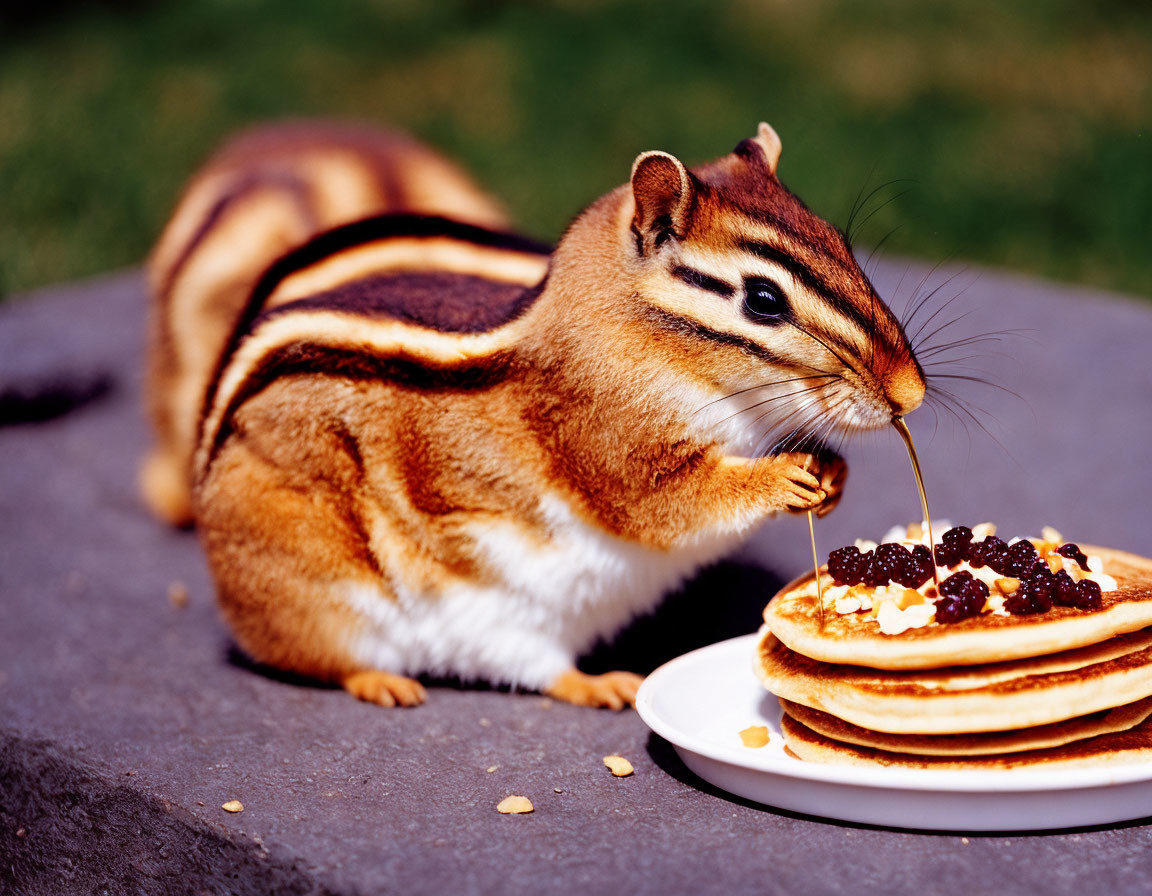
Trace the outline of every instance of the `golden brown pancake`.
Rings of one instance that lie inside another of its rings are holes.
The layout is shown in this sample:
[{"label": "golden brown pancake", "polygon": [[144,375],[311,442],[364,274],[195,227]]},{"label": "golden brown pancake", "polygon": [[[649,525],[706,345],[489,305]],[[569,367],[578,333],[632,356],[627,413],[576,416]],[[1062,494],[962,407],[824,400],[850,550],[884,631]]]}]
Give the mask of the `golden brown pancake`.
[{"label": "golden brown pancake", "polygon": [[821,662],[792,651],[768,631],[762,638],[756,659],[756,670],[766,688],[779,697],[822,710],[859,727],[896,734],[954,734],[1011,730],[1056,722],[1134,702],[1152,695],[1152,631],[1142,631],[1119,636],[1105,643],[1049,656],[973,668],[951,668],[918,672],[895,672]]},{"label": "golden brown pancake", "polygon": [[929,735],[894,735],[855,726],[827,713],[786,700],[780,700],[784,713],[820,735],[842,743],[892,752],[927,756],[962,757],[1019,752],[1052,748],[1101,735],[1129,730],[1152,716],[1152,696],[1134,703],[1054,723],[1010,731],[988,733]]},{"label": "golden brown pancake", "polygon": [[800,578],[786,586],[769,604],[764,613],[765,623],[775,636],[794,651],[830,663],[849,663],[889,670],[931,669],[945,666],[982,664],[1044,655],[1096,643],[1152,625],[1152,559],[1102,547],[1083,546],[1085,552],[1102,558],[1105,572],[1117,579],[1118,590],[1102,594],[1103,607],[1093,612],[1058,606],[1045,613],[1026,616],[983,614],[951,624],[933,623],[895,635],[884,635],[868,613],[839,615],[829,606],[821,628],[813,573]]},{"label": "golden brown pancake", "polygon": [[920,756],[886,751],[839,742],[819,734],[791,717],[783,715],[782,728],[788,750],[798,758],[810,761],[859,765],[881,765],[933,769],[968,769],[999,770],[1026,767],[1070,767],[1145,762],[1152,758],[1152,718],[1125,731],[1100,735],[1053,748],[1011,753],[965,757]]}]

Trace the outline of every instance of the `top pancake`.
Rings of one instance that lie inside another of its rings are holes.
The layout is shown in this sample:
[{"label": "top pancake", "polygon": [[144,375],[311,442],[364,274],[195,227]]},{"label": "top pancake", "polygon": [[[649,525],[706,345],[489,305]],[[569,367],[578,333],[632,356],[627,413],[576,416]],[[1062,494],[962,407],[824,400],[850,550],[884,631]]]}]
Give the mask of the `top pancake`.
[{"label": "top pancake", "polygon": [[1102,608],[1093,612],[1058,606],[1045,613],[1027,616],[983,614],[951,624],[933,623],[895,635],[884,635],[868,613],[839,615],[829,604],[825,608],[823,629],[820,624],[814,577],[811,573],[792,582],[773,598],[764,612],[765,624],[782,643],[805,656],[831,663],[860,665],[880,669],[926,669],[954,665],[969,665],[1033,657],[1093,644],[1114,636],[1152,625],[1152,559],[1102,547],[1082,546],[1085,553],[1101,557],[1105,572],[1117,579],[1118,590],[1102,594]]}]

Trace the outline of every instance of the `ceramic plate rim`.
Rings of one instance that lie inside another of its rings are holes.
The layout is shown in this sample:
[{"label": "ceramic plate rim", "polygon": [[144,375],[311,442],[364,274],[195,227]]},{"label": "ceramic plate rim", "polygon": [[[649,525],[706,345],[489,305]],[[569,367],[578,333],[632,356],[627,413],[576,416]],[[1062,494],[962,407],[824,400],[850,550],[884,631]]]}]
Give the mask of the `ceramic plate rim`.
[{"label": "ceramic plate rim", "polygon": [[[801,780],[889,790],[927,791],[961,791],[975,793],[1050,791],[1102,788],[1152,779],[1152,762],[1132,762],[1109,766],[1056,769],[1032,768],[995,770],[985,769],[920,769],[901,767],[840,766],[764,755],[748,748],[726,747],[707,740],[668,721],[656,708],[656,701],[671,679],[702,663],[714,663],[718,655],[745,651],[747,658],[745,673],[760,687],[752,668],[754,650],[758,635],[752,633],[698,648],[664,663],[647,677],[637,693],[636,710],[649,729],[676,747],[709,759],[772,776],[778,775]],[[733,679],[741,673],[733,668]]]}]

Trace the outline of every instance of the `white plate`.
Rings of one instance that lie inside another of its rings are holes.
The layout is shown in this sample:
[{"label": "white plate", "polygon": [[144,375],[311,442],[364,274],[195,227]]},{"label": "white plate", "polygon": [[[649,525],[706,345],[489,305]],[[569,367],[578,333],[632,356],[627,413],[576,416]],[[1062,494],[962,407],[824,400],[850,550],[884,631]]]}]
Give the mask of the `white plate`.
[{"label": "white plate", "polygon": [[[930,830],[980,831],[1033,830],[1088,826],[1152,816],[1152,763],[1132,763],[1103,767],[998,771],[976,770],[932,770],[828,765],[797,760],[784,753],[778,701],[761,686],[752,669],[757,635],[749,635],[696,650],[662,665],[645,680],[637,696],[636,709],[649,728],[672,744],[684,762],[695,774],[721,789],[756,802],[801,813],[861,823]],[[770,744],[758,749],[743,747],[738,732],[751,725],[767,725]]]}]

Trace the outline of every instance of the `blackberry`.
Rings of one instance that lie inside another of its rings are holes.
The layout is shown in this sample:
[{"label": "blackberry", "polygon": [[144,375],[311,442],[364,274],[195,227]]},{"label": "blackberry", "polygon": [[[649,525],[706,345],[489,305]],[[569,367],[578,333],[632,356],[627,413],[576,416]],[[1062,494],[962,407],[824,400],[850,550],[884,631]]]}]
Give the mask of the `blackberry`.
[{"label": "blackberry", "polygon": [[1006,556],[1008,546],[1004,541],[995,536],[987,536],[982,541],[973,543],[969,549],[968,562],[974,568],[981,568],[988,565],[998,572],[995,564]]},{"label": "blackberry", "polygon": [[925,545],[916,545],[910,552],[899,577],[894,579],[898,584],[908,588],[918,589],[933,576],[934,569],[932,555]]},{"label": "blackberry", "polygon": [[1088,558],[1077,544],[1070,543],[1065,543],[1055,550],[1056,553],[1064,557],[1074,560],[1080,567],[1083,571],[1088,571]]},{"label": "blackberry", "polygon": [[863,579],[862,575],[864,563],[861,551],[856,546],[847,546],[830,552],[828,559],[828,569],[835,582],[842,585],[857,585],[862,583]]},{"label": "blackberry", "polygon": [[1076,584],[1066,571],[1061,570],[1054,575],[1054,587],[1051,592],[1052,601],[1055,605],[1073,607],[1077,606],[1077,593]]},{"label": "blackberry", "polygon": [[951,528],[943,534],[941,544],[935,548],[936,563],[941,566],[950,567],[956,566],[967,558],[972,539],[972,531],[967,527],[960,526]]},{"label": "blackberry", "polygon": [[863,584],[870,587],[877,587],[888,584],[893,570],[890,563],[875,551],[871,551],[862,555],[866,560],[862,572]]},{"label": "blackberry", "polygon": [[1055,578],[1049,571],[1047,576],[1039,574],[1022,581],[1020,588],[1004,602],[1004,606],[1007,611],[1016,615],[1028,615],[1046,612],[1052,608],[1053,602],[1053,590],[1058,587],[1055,583]]},{"label": "blackberry", "polygon": [[946,597],[960,597],[968,595],[984,598],[988,597],[988,588],[983,582],[977,579],[968,570],[951,574],[940,583],[940,595]]},{"label": "blackberry", "polygon": [[1011,576],[1023,580],[1027,579],[1039,562],[1039,558],[1034,545],[1029,541],[1025,539],[1008,546],[1006,559],[999,567],[993,566],[995,570],[1003,575]]},{"label": "blackberry", "polygon": [[936,621],[944,623],[953,623],[979,614],[982,610],[989,592],[987,586],[966,570],[949,576],[940,585],[941,598],[936,601]]},{"label": "blackberry", "polygon": [[1075,584],[1077,601],[1076,608],[1083,610],[1096,610],[1102,607],[1102,592],[1098,583],[1084,578]]},{"label": "blackberry", "polygon": [[982,544],[987,545],[981,549],[987,565],[1000,575],[1008,575],[1008,570],[1010,565],[1009,556],[1010,547],[1007,543],[995,536],[989,536]]},{"label": "blackberry", "polygon": [[898,581],[906,575],[908,567],[912,560],[912,556],[908,549],[897,543],[882,543],[877,547],[875,552],[878,562],[882,563],[889,572],[889,580]]}]

